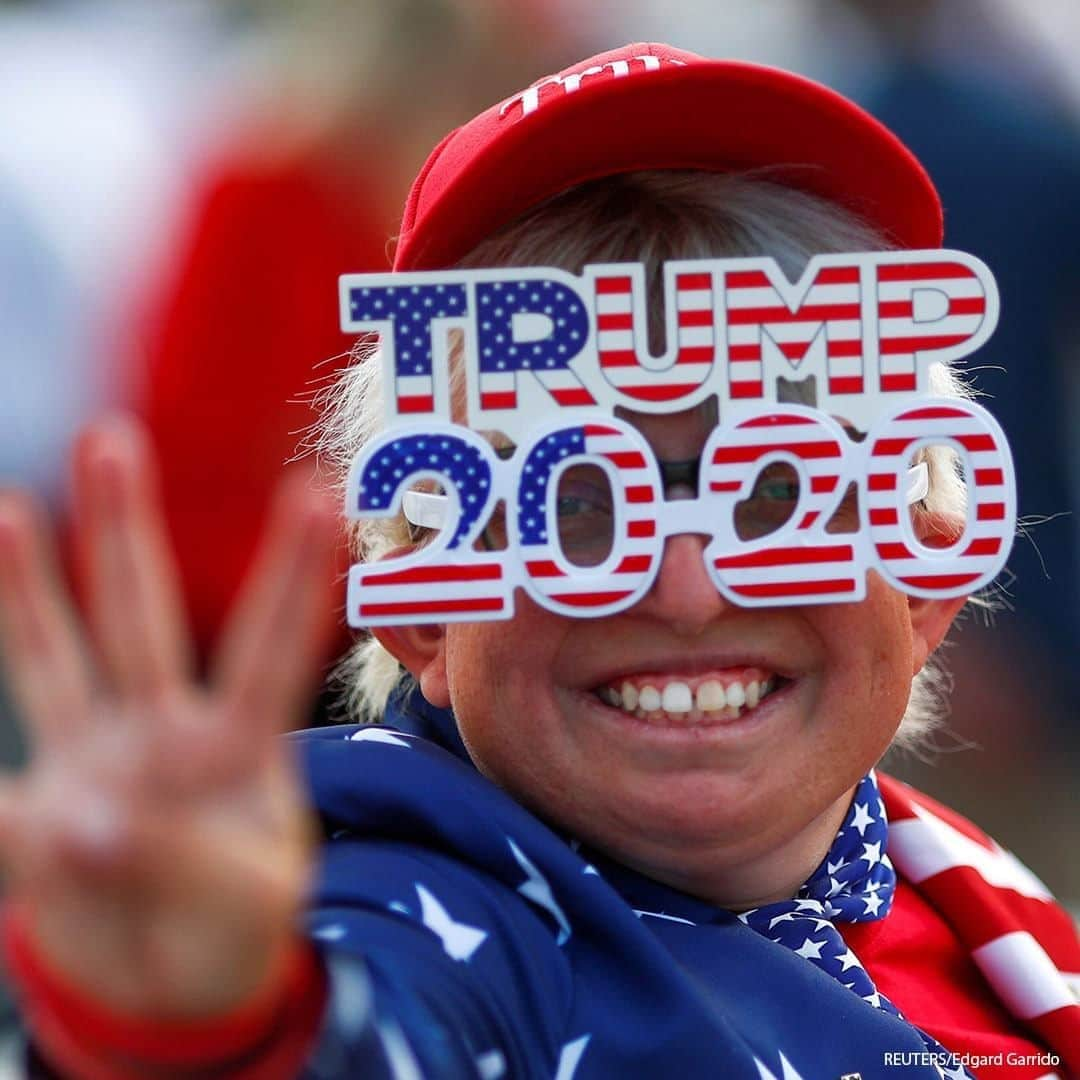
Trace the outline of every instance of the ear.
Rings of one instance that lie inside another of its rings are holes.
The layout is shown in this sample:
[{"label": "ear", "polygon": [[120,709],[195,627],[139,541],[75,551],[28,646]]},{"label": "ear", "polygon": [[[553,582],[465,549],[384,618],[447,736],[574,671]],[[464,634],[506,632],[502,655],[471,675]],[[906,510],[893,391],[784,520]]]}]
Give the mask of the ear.
[{"label": "ear", "polygon": [[[425,698],[434,706],[447,709],[450,705],[445,660],[445,626],[441,624],[410,625],[373,627],[371,631],[381,645],[403,665],[417,681]],[[411,554],[414,549],[409,546],[402,546],[387,552],[380,561]]]},{"label": "ear", "polygon": [[[912,633],[913,676],[919,672],[941,643],[960,610],[970,597],[964,596],[932,599],[908,595],[909,611]],[[924,513],[916,515],[914,524],[920,540],[928,547],[946,547],[956,542],[959,536],[956,523],[939,514]]]},{"label": "ear", "polygon": [[912,629],[912,676],[916,675],[941,643],[952,624],[954,619],[968,599],[967,596],[931,599],[909,595],[908,599],[910,620]]},{"label": "ear", "polygon": [[445,626],[441,624],[422,624],[416,625],[374,627],[371,632],[379,641],[416,679],[425,698],[434,706],[447,709],[450,705],[445,659]]}]

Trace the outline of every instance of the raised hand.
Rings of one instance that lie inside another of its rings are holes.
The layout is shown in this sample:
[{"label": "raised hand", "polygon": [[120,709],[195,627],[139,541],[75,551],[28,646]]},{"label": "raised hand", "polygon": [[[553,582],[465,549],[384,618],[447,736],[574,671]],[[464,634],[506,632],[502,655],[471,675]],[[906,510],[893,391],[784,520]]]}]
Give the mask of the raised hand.
[{"label": "raised hand", "polygon": [[[259,559],[225,631],[207,687],[193,682],[188,638],[145,436],[132,421],[114,420],[89,429],[74,453],[74,529],[88,587],[82,626],[60,579],[46,524],[30,498],[17,493],[0,493],[0,638],[13,694],[29,730],[34,753],[28,770],[0,782],[0,853],[8,898],[19,906],[42,957],[67,979],[117,1010],[164,1020],[225,1012],[265,982],[288,950],[311,870],[309,813],[285,742],[274,736],[305,718],[319,675],[318,663],[335,618],[329,589],[337,534],[337,509],[297,476],[283,482]],[[228,490],[207,497],[228,500]]]}]

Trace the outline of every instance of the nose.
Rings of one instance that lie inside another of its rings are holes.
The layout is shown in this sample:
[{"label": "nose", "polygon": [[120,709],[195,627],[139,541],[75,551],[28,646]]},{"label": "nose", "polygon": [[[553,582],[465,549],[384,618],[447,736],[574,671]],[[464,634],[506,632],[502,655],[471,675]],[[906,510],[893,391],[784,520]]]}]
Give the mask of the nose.
[{"label": "nose", "polygon": [[708,574],[703,554],[709,538],[699,534],[680,533],[667,538],[658,575],[650,591],[634,609],[635,613],[662,620],[683,636],[694,636],[704,631],[712,622],[737,609],[716,588]]}]

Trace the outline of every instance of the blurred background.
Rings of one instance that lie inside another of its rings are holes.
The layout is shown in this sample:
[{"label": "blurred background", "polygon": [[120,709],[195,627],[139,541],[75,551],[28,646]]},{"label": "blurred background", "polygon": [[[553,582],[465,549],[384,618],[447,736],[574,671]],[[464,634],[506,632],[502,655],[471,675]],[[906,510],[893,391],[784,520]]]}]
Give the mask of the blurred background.
[{"label": "blurred background", "polygon": [[[946,650],[954,681],[952,718],[927,753],[893,760],[890,768],[973,817],[1025,860],[1067,902],[1080,907],[1080,725],[1080,536],[1074,512],[1080,497],[1080,259],[1080,7],[1072,0],[702,0],[184,0],[0,0],[0,483],[34,487],[64,522],[65,451],[79,423],[110,408],[133,408],[145,417],[161,455],[166,502],[200,646],[205,656],[252,551],[270,491],[284,468],[313,469],[311,461],[290,462],[313,415],[310,397],[338,369],[351,342],[337,328],[336,278],[341,272],[384,269],[408,183],[438,138],[485,106],[586,55],[634,39],[664,40],[706,54],[777,63],[818,78],[857,98],[907,140],[938,183],[945,204],[948,245],[981,255],[997,275],[1003,295],[1003,321],[992,343],[971,361],[987,404],[1007,429],[1017,459],[1024,526],[993,616],[967,616]],[[17,762],[25,750],[1,692],[3,760]]]}]

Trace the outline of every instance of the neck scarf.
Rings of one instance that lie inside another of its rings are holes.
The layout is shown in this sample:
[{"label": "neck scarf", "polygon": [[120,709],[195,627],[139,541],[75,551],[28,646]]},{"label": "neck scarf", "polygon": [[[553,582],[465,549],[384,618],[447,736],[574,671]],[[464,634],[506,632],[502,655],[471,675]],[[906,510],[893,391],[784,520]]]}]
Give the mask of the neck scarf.
[{"label": "neck scarf", "polygon": [[[836,929],[835,922],[865,922],[885,918],[891,908],[896,886],[896,872],[885,851],[888,828],[887,817],[873,770],[859,783],[847,815],[828,854],[794,898],[770,904],[739,914],[739,919],[762,935],[794,951],[843,984],[869,1004],[903,1020],[902,1014],[891,1001],[876,990],[872,979]],[[955,1056],[930,1035],[916,1028],[944,1079],[973,1080]]]}]

